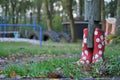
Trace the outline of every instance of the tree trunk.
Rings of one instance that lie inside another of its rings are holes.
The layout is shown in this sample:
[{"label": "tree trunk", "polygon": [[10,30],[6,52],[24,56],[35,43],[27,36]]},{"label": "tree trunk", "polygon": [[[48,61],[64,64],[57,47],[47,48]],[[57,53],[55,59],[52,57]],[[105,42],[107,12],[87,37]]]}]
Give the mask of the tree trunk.
[{"label": "tree trunk", "polygon": [[42,0],[41,1],[39,0],[36,1],[37,9],[37,24],[40,24],[41,18],[41,10],[42,4]]},{"label": "tree trunk", "polygon": [[91,7],[90,12],[91,10],[90,15],[88,27],[88,36],[87,47],[89,48],[93,48],[93,44],[94,46],[93,41],[93,36],[95,28],[95,27],[99,27],[99,23],[101,20],[101,0],[92,0],[91,5]]},{"label": "tree trunk", "polygon": [[101,18],[102,24],[102,30],[105,30],[106,26],[106,25],[105,22],[106,24],[105,17],[105,6],[104,2],[105,4],[104,0],[101,0],[101,16],[102,20]]},{"label": "tree trunk", "polygon": [[54,0],[50,0],[49,3],[50,12],[51,18],[53,17],[54,13],[54,5],[53,7]]},{"label": "tree trunk", "polygon": [[5,16],[9,15],[8,14],[8,8],[9,10],[8,5],[7,3],[5,6]]},{"label": "tree trunk", "polygon": [[66,5],[67,13],[69,17],[70,21],[70,25],[71,35],[71,42],[76,42],[76,41],[75,28],[73,16],[72,11],[72,4],[73,0],[67,0],[69,1],[66,0]]},{"label": "tree trunk", "polygon": [[116,35],[119,36],[120,36],[120,0],[117,0],[117,14],[116,27]]},{"label": "tree trunk", "polygon": [[[26,17],[27,19],[26,15],[24,17],[24,25],[25,23],[26,25],[27,21]],[[25,13],[26,14],[26,10],[24,10],[24,15]]]},{"label": "tree trunk", "polygon": [[14,19],[15,13],[15,9],[16,8],[12,7],[12,15],[13,13],[12,23],[15,24],[15,17]]},{"label": "tree trunk", "polygon": [[37,6],[37,23],[40,24],[40,17],[41,11],[40,13],[41,7]]},{"label": "tree trunk", "polygon": [[33,14],[34,13],[30,12],[30,24],[33,24]]},{"label": "tree trunk", "polygon": [[[15,3],[13,2],[11,2],[12,8],[12,17],[13,15],[12,20],[12,24],[15,24]],[[15,27],[14,25],[13,30],[16,31],[16,26]]]},{"label": "tree trunk", "polygon": [[43,0],[44,4],[44,6],[46,17],[48,30],[50,30],[51,32],[52,28],[52,24],[50,12],[48,8],[48,1],[47,0]]},{"label": "tree trunk", "polygon": [[83,10],[84,7],[84,0],[79,0],[79,16],[82,17],[84,16],[82,15],[83,13],[84,8]]},{"label": "tree trunk", "polygon": [[90,16],[90,12],[91,8],[90,10],[91,6],[91,1],[89,0],[85,0],[85,6],[84,4],[85,14],[85,20],[88,21]]}]

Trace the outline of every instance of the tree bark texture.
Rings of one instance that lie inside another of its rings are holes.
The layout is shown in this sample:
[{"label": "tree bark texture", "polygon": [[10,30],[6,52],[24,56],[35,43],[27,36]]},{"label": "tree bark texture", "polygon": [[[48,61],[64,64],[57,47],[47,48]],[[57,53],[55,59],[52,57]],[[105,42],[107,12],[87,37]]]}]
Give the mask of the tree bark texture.
[{"label": "tree bark texture", "polygon": [[91,5],[91,1],[89,0],[85,0],[85,6],[84,4],[85,14],[85,20],[88,21],[90,16]]},{"label": "tree bark texture", "polygon": [[48,6],[48,1],[47,0],[43,0],[44,4],[44,6],[46,17],[48,30],[51,31],[52,29],[52,24],[50,12]]},{"label": "tree bark texture", "polygon": [[103,32],[104,31],[106,27],[106,25],[105,22],[106,24],[105,17],[105,4],[104,0],[101,0],[101,15],[102,27]]},{"label": "tree bark texture", "polygon": [[49,5],[51,17],[52,19],[54,14],[55,14],[54,9],[54,5],[53,7],[54,0],[50,0],[49,3]]},{"label": "tree bark texture", "polygon": [[79,16],[82,17],[83,17],[83,12],[84,8],[83,10],[84,6],[84,0],[79,0]]},{"label": "tree bark texture", "polygon": [[75,42],[76,41],[75,28],[73,16],[72,11],[72,4],[73,0],[66,0],[66,9],[68,10],[66,10],[69,17],[70,23],[71,36],[71,42]]},{"label": "tree bark texture", "polygon": [[100,21],[101,21],[101,0],[92,0],[91,3],[90,14],[88,28],[88,36],[87,47],[89,48],[93,48],[93,44],[94,46],[93,42],[93,38],[95,27],[100,27],[98,26]]},{"label": "tree bark texture", "polygon": [[116,27],[116,35],[119,36],[120,36],[120,0],[117,0],[117,14]]},{"label": "tree bark texture", "polygon": [[41,6],[38,6],[37,4],[37,24],[40,24],[40,18],[41,14],[40,9],[41,11]]},{"label": "tree bark texture", "polygon": [[[12,14],[13,18],[12,19],[12,23],[15,24],[15,19],[16,21],[15,17],[15,13],[16,3],[12,1],[11,2],[12,10]],[[17,30],[16,26],[13,26],[13,30],[16,31]]]}]

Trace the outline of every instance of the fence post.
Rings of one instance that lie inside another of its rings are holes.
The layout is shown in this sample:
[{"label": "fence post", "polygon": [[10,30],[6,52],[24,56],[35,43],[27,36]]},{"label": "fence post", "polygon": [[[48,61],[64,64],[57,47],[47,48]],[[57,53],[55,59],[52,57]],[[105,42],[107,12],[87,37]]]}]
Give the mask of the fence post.
[{"label": "fence post", "polygon": [[39,31],[40,39],[40,47],[42,47],[42,28],[40,26],[40,33]]}]

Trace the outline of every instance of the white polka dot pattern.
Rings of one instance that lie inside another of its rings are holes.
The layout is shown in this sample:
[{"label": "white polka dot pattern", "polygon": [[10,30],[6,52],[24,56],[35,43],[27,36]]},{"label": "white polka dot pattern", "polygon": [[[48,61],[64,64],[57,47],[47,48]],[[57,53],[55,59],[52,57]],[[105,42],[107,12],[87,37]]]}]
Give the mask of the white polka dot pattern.
[{"label": "white polka dot pattern", "polygon": [[86,56],[88,56],[88,51],[86,49],[85,52]]},{"label": "white polka dot pattern", "polygon": [[85,38],[84,41],[84,43],[87,43],[87,38]]},{"label": "white polka dot pattern", "polygon": [[84,33],[83,38],[85,38],[85,34]]},{"label": "white polka dot pattern", "polygon": [[91,49],[87,48],[87,41],[88,33],[88,29],[86,29],[88,28],[84,29],[83,33],[84,32],[83,39],[82,43],[83,41],[82,46],[82,52],[80,62],[82,64],[89,64],[93,61],[92,60],[93,53]]},{"label": "white polka dot pattern", "polygon": [[82,47],[84,47],[84,44],[82,44]]},{"label": "white polka dot pattern", "polygon": [[86,60],[86,57],[84,55],[83,60]]},{"label": "white polka dot pattern", "polygon": [[96,28],[94,32],[94,45],[93,54],[92,63],[94,63],[101,60],[100,59],[100,58],[103,59],[104,49],[105,44],[104,43],[104,39],[103,32],[98,28]]},{"label": "white polka dot pattern", "polygon": [[92,59],[93,61],[94,59],[94,55]]},{"label": "white polka dot pattern", "polygon": [[101,49],[102,47],[101,43],[100,45],[99,43],[98,48]]},{"label": "white polka dot pattern", "polygon": [[103,40],[103,35],[100,36],[101,40]]},{"label": "white polka dot pattern", "polygon": [[81,60],[80,62],[83,64],[84,64],[84,61]]},{"label": "white polka dot pattern", "polygon": [[82,56],[84,56],[84,53],[82,51]]},{"label": "white polka dot pattern", "polygon": [[86,62],[88,65],[90,63],[88,59]]},{"label": "white polka dot pattern", "polygon": [[95,56],[95,60],[96,59],[99,57],[97,53]]},{"label": "white polka dot pattern", "polygon": [[100,50],[99,53],[99,55],[102,55],[102,50]]},{"label": "white polka dot pattern", "polygon": [[100,39],[98,38],[97,37],[96,42],[100,42]]},{"label": "white polka dot pattern", "polygon": [[97,35],[98,35],[98,31],[95,31],[94,34]]}]

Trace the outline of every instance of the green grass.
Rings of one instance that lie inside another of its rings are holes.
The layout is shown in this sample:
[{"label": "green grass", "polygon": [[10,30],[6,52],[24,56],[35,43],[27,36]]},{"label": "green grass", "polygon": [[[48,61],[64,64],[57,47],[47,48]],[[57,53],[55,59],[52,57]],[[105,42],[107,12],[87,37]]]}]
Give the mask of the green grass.
[{"label": "green grass", "polygon": [[115,45],[113,44],[108,44],[110,45],[106,46],[105,51],[105,53],[104,53],[106,57],[113,56],[114,57],[118,57],[120,54],[120,44]]},{"label": "green grass", "polygon": [[[37,54],[41,54],[56,55],[56,56],[50,56],[53,57],[47,60],[43,60],[36,62],[29,63],[31,62],[29,62],[23,65],[18,64],[14,63],[8,63],[10,64],[6,65],[6,69],[4,70],[4,74],[8,77],[10,77],[10,73],[13,71],[15,71],[17,75],[24,76],[36,77],[41,76],[46,76],[49,74],[47,73],[55,72],[59,72],[64,73],[64,75],[68,78],[69,78],[71,73],[74,77],[75,78],[82,78],[86,77],[88,78],[94,75],[98,75],[99,73],[98,71],[100,66],[102,65],[106,66],[105,67],[107,71],[108,69],[109,75],[114,76],[112,72],[114,72],[116,71],[116,75],[119,74],[120,74],[120,72],[117,72],[118,71],[120,70],[117,66],[120,66],[119,64],[119,60],[116,59],[119,57],[120,44],[115,45],[111,45],[111,44],[106,46],[105,51],[105,58],[106,58],[110,59],[108,60],[103,64],[104,63],[96,64],[95,65],[95,69],[94,71],[89,73],[89,72],[84,71],[81,66],[77,66],[73,64],[75,62],[79,60],[80,56],[70,58],[68,57],[61,57],[63,58],[57,57],[60,55],[65,55],[69,54],[71,55],[75,54],[79,54],[83,51],[81,51],[82,47],[81,48],[81,43],[57,43],[49,42],[43,43],[43,46],[41,47],[38,46],[40,45],[35,45],[27,43],[19,42],[0,42],[0,56],[7,57],[11,54],[15,54],[13,55],[20,54],[25,54],[33,56]],[[111,66],[113,67],[110,67]]]},{"label": "green grass", "polygon": [[[41,47],[38,45],[31,44],[27,43],[19,42],[0,42],[0,50],[1,48],[0,52],[0,56],[6,57],[10,54],[15,54],[19,53],[24,54],[28,54],[32,55],[37,54],[45,54],[43,53],[52,54],[66,54],[64,53],[71,54],[79,54],[81,51],[81,44],[80,43],[78,44],[69,44],[65,43],[67,44],[55,43],[51,43],[47,42],[49,43],[44,43],[42,47]],[[59,46],[55,46],[51,44],[61,45]],[[44,46],[47,45],[49,46]]]},{"label": "green grass", "polygon": [[[70,77],[69,74],[70,73],[75,74],[73,75],[77,74],[75,77],[79,77],[79,74],[76,73],[80,72],[76,70],[78,69],[75,68],[75,66],[73,66],[72,62],[74,62],[78,60],[80,58],[76,57],[78,58],[73,59],[75,58],[71,59],[67,58],[63,59],[52,59],[48,61],[39,62],[35,63],[30,63],[23,66],[18,65],[14,64],[11,64],[7,66],[5,73],[7,73],[7,76],[10,77],[10,73],[13,71],[15,71],[18,75],[23,76],[28,76],[32,77],[43,76],[43,75],[47,76],[49,74],[47,73],[55,72],[59,72],[64,73],[66,77]],[[62,68],[59,70],[57,70],[57,68]]]}]

